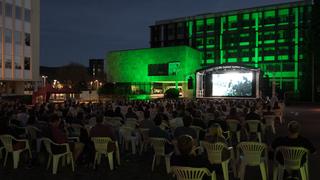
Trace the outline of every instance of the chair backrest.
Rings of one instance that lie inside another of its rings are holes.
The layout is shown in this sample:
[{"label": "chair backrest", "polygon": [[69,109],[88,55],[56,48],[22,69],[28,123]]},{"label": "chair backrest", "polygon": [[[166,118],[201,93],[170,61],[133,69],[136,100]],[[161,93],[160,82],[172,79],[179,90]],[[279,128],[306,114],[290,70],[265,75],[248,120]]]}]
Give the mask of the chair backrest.
[{"label": "chair backrest", "polygon": [[150,140],[150,142],[152,146],[154,149],[156,155],[165,155],[165,144],[167,141],[167,139],[163,138],[149,138]]},{"label": "chair backrest", "polygon": [[134,132],[135,129],[131,127],[127,126],[121,126],[120,129],[120,131],[123,137],[126,141],[128,140],[133,136]]},{"label": "chair backrest", "polygon": [[276,117],[275,115],[264,115],[263,117],[265,121],[266,126],[274,126],[274,122]]},{"label": "chair backrest", "polygon": [[12,142],[14,138],[13,136],[7,134],[5,135],[1,135],[0,137],[0,141],[1,139],[2,143],[4,146],[6,150],[6,151],[11,152],[13,152],[13,149]]},{"label": "chair backrest", "polygon": [[241,123],[237,120],[233,119],[227,119],[226,121],[228,128],[231,132],[235,132],[238,131],[238,127],[240,124]]},{"label": "chair backrest", "polygon": [[[240,149],[244,156],[244,159],[247,163],[248,164],[253,166],[258,165],[261,163],[261,158],[265,156],[267,159],[267,145],[263,143],[255,142],[242,142],[237,145],[238,155],[239,157],[240,153],[239,151]],[[265,152],[265,155],[263,155],[263,152]]]},{"label": "chair backrest", "polygon": [[228,148],[226,144],[220,142],[214,143],[210,143],[205,141],[201,141],[203,142],[201,143],[204,147],[207,153],[208,159],[211,164],[217,164],[222,162],[222,155],[223,149],[227,149]]},{"label": "chair backrest", "polygon": [[246,129],[248,132],[253,133],[259,132],[259,126],[261,126],[261,124],[262,124],[260,120],[247,120],[246,122],[245,120]]},{"label": "chair backrest", "polygon": [[205,175],[209,175],[211,174],[209,170],[206,168],[200,168],[188,167],[172,166],[171,168],[173,173],[177,176],[177,180],[202,180],[203,176]]},{"label": "chair backrest", "polygon": [[199,136],[201,131],[205,132],[206,131],[202,128],[198,126],[189,126],[196,131],[197,135],[197,139],[199,139]]},{"label": "chair backrest", "polygon": [[141,137],[143,142],[148,142],[149,140],[149,133],[150,129],[146,128],[140,128]]},{"label": "chair backrest", "polygon": [[277,148],[275,153],[276,155],[279,151],[281,153],[284,159],[284,165],[285,169],[297,170],[298,169],[301,167],[301,162],[304,155],[306,156],[306,159],[308,159],[307,156],[309,152],[308,150],[302,147],[295,147],[281,146]]},{"label": "chair backrest", "polygon": [[137,124],[137,120],[134,118],[127,118],[127,120],[125,122],[125,126],[129,126],[130,127],[135,128]]},{"label": "chair backrest", "polygon": [[41,131],[36,127],[34,126],[28,126],[26,127],[28,135],[28,136],[30,140],[34,140],[37,139],[37,133]]},{"label": "chair backrest", "polygon": [[54,143],[51,139],[47,138],[42,138],[41,140],[43,143],[47,152],[50,154],[54,154],[52,153],[51,144],[55,144]]},{"label": "chair backrest", "polygon": [[108,148],[108,143],[113,141],[112,140],[112,139],[108,137],[92,137],[91,139],[94,143],[95,150],[98,152],[105,153],[107,152]]}]

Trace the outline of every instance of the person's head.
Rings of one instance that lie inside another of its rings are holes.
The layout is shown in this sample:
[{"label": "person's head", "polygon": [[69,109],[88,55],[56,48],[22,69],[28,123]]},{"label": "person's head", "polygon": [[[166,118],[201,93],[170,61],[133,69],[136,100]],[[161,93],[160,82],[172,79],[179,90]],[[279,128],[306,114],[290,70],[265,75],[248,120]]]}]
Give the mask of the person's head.
[{"label": "person's head", "polygon": [[297,137],[300,133],[301,128],[300,124],[296,121],[292,121],[288,123],[288,128],[287,126],[288,130],[288,133],[290,137]]},{"label": "person's head", "polygon": [[179,137],[177,141],[177,145],[180,153],[182,154],[180,155],[190,155],[191,152],[193,147],[193,138],[189,135],[183,135]]},{"label": "person's head", "polygon": [[103,121],[103,116],[99,114],[96,116],[96,122],[97,124],[101,124]]},{"label": "person's head", "polygon": [[192,121],[193,121],[192,117],[188,115],[185,115],[183,118],[183,122],[185,127],[188,127],[192,125]]},{"label": "person's head", "polygon": [[121,109],[119,106],[117,108],[116,106],[115,113],[121,113]]},{"label": "person's head", "polygon": [[208,132],[208,134],[211,136],[217,136],[221,137],[223,136],[223,132],[221,127],[218,123],[214,123],[209,127]]},{"label": "person's head", "polygon": [[54,127],[58,127],[60,124],[61,120],[57,114],[52,114],[50,118],[50,124]]},{"label": "person's head", "polygon": [[155,115],[154,122],[156,126],[160,126],[162,122],[162,116],[157,115],[156,117]]}]

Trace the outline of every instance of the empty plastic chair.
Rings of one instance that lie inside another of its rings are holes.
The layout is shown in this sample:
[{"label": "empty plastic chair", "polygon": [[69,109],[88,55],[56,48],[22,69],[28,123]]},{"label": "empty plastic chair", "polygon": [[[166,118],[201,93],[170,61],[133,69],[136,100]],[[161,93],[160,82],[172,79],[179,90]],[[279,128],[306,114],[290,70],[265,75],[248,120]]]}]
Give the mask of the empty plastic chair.
[{"label": "empty plastic chair", "polygon": [[263,143],[255,142],[242,142],[237,145],[237,156],[239,161],[240,159],[241,154],[242,155],[239,174],[240,180],[244,180],[245,171],[245,167],[248,166],[259,166],[263,180],[267,180],[268,171],[268,167],[267,160],[268,162],[267,149],[267,145]]}]

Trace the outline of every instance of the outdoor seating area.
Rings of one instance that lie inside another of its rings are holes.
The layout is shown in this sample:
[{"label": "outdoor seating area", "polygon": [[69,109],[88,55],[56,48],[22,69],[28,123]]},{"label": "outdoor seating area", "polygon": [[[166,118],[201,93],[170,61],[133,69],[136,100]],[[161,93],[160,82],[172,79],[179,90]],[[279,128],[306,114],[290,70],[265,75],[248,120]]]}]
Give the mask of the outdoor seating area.
[{"label": "outdoor seating area", "polygon": [[[188,100],[183,99],[179,100],[129,101],[109,102],[94,104],[79,104],[66,102],[62,104],[40,104],[27,109],[25,105],[11,102],[1,103],[2,112],[0,138],[0,161],[4,162],[0,170],[0,178],[6,172],[18,173],[21,169],[32,172],[36,169],[40,169],[48,175],[53,174],[54,176],[73,173],[75,174],[85,172],[89,174],[111,173],[115,177],[124,172],[136,165],[137,174],[143,173],[155,175],[154,179],[222,179],[226,180],[239,179],[252,179],[251,174],[255,175],[255,179],[267,180],[268,179],[279,180],[285,177],[294,177],[306,180],[310,179],[309,160],[310,150],[301,146],[278,146],[274,149],[274,140],[286,133],[286,128],[293,124],[286,116],[285,104],[276,102],[277,110],[267,110],[272,104],[261,99],[255,100]],[[192,149],[185,155],[185,148],[179,138],[186,135],[192,139]],[[253,113],[261,118],[251,119]],[[61,143],[62,135],[66,136],[66,140]],[[282,154],[282,160],[277,159],[278,154]],[[192,121],[188,124],[187,120],[190,116]],[[114,113],[116,109],[120,109],[120,113]],[[62,134],[58,134],[57,129],[61,130]],[[237,114],[229,114],[235,110]],[[198,157],[204,157],[200,162]],[[204,167],[198,167],[204,162]],[[10,158],[11,154],[13,158],[12,163]],[[251,168],[256,166],[255,171]],[[181,131],[182,135],[177,136]],[[282,113],[273,113],[278,111]]]}]

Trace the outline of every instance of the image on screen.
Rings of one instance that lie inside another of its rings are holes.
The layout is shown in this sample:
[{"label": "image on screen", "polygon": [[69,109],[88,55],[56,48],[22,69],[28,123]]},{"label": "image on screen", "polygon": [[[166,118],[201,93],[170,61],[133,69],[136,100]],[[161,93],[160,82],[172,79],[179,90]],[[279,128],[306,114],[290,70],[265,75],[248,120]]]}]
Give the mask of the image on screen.
[{"label": "image on screen", "polygon": [[252,96],[252,89],[253,73],[243,73],[231,72],[233,73],[217,74],[212,74],[212,96]]}]

